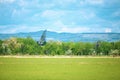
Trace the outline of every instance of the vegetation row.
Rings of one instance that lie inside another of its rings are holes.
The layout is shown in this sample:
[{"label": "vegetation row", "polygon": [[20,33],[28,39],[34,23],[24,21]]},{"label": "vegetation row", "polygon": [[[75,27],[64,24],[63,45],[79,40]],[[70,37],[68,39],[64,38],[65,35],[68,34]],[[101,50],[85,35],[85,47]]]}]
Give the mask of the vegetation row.
[{"label": "vegetation row", "polygon": [[4,40],[0,40],[0,55],[93,55],[91,56],[98,55],[107,55],[120,56],[120,41],[112,42],[99,41],[97,42],[92,43],[88,42],[68,42],[52,41],[45,42],[47,43],[44,45],[40,45],[34,40],[30,37],[26,37],[28,38],[11,38]]}]

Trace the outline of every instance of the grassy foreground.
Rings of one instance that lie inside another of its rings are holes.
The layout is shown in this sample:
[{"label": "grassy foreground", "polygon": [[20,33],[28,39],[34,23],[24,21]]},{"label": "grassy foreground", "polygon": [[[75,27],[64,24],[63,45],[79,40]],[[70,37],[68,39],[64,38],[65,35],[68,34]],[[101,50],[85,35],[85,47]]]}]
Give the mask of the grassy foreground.
[{"label": "grassy foreground", "polygon": [[6,57],[8,58],[2,57],[0,57],[0,80],[120,80],[120,58],[14,58]]}]

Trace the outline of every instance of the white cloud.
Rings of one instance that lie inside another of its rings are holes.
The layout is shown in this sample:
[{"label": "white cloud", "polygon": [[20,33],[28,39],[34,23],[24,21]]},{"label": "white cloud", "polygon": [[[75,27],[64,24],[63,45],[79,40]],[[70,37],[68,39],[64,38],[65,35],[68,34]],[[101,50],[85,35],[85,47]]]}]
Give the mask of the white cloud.
[{"label": "white cloud", "polygon": [[66,3],[70,4],[71,3],[75,3],[77,1],[75,0],[58,0],[59,3],[64,4],[68,4]]},{"label": "white cloud", "polygon": [[106,0],[80,0],[79,4],[80,2],[80,5],[89,5],[87,4],[94,5],[103,5],[105,1]]},{"label": "white cloud", "polygon": [[49,10],[45,10],[42,14],[41,16],[43,17],[52,18],[58,18],[66,13],[63,12],[65,11],[61,11]]},{"label": "white cloud", "polygon": [[104,0],[86,0],[87,3],[92,4],[97,4],[95,5],[99,4],[103,4],[104,2]]},{"label": "white cloud", "polygon": [[58,21],[50,22],[52,21],[46,22],[44,26],[45,26],[44,29],[46,28],[47,30],[57,32],[61,32],[61,29],[67,26],[62,22],[63,21],[57,20]]},{"label": "white cloud", "polygon": [[80,26],[81,27],[71,27],[73,28],[66,27],[62,28],[61,32],[67,32],[74,33],[78,33],[89,32],[90,29],[88,27],[84,27]]},{"label": "white cloud", "polygon": [[0,0],[0,3],[10,3],[10,4],[16,1],[14,0]]},{"label": "white cloud", "polygon": [[0,33],[12,33],[16,32],[16,28],[15,30],[14,25],[10,26],[12,25],[3,25],[5,26],[0,26]]},{"label": "white cloud", "polygon": [[[4,26],[0,26],[0,29],[3,29],[1,30],[0,31],[0,33],[13,33],[26,32],[33,32],[38,31],[42,29],[42,27],[38,26],[30,26],[30,27],[26,25],[8,25]],[[8,27],[9,27],[9,28],[8,29]]]},{"label": "white cloud", "polygon": [[96,17],[95,13],[90,11],[80,11],[79,13],[82,17],[83,18],[88,20],[93,18]]},{"label": "white cloud", "polygon": [[37,7],[39,8],[43,8],[48,9],[55,6],[55,4],[53,3],[44,3],[42,4],[38,4]]},{"label": "white cloud", "polygon": [[27,0],[17,0],[17,4],[21,7],[28,8],[35,6],[39,5],[38,4],[38,0],[29,0],[31,1]]},{"label": "white cloud", "polygon": [[17,16],[15,15],[20,16],[20,12],[18,10],[14,9],[12,13],[12,17]]},{"label": "white cloud", "polygon": [[[77,20],[78,20],[78,19],[83,21],[84,20],[90,20],[96,17],[96,15],[93,10],[85,10],[82,9],[78,10],[46,10],[43,12],[41,13],[43,14],[39,13],[40,14],[39,17],[40,15],[44,18],[51,19],[56,21],[57,20],[68,20],[69,22],[69,19],[74,20],[74,19]],[[37,15],[38,15],[38,14],[37,13]]]},{"label": "white cloud", "polygon": [[106,28],[105,31],[107,33],[109,33],[113,31],[109,28]]},{"label": "white cloud", "polygon": [[12,15],[10,16],[18,18],[23,18],[24,15],[24,18],[28,16],[26,15],[30,12],[27,8],[26,10],[24,7],[20,9],[13,9]]},{"label": "white cloud", "polygon": [[21,27],[17,28],[19,27],[16,27],[16,32],[33,32],[41,30],[41,27],[39,26],[29,26],[31,27],[23,25],[18,25]]},{"label": "white cloud", "polygon": [[35,0],[18,0],[17,3],[21,8],[24,8],[32,10],[35,9],[36,10],[37,9],[41,10],[48,9],[55,6],[55,4],[51,2],[51,3],[46,2],[48,1]]},{"label": "white cloud", "polygon": [[19,6],[23,7],[28,6],[28,3],[24,0],[19,0],[18,3]]},{"label": "white cloud", "polygon": [[[2,21],[0,23],[3,24],[9,25],[9,23],[12,24],[17,24],[19,25],[15,25],[12,29],[12,25],[10,29],[8,26],[8,29],[2,29],[2,31],[9,32],[11,33],[23,31],[24,32],[25,30],[30,31],[34,31],[42,29],[48,29],[52,31],[61,32],[75,32],[73,33],[80,32],[89,32],[91,29],[93,33],[94,32],[98,30],[104,32],[117,31],[117,33],[120,29],[119,25],[120,25],[119,19],[120,15],[119,5],[120,0],[113,0],[109,1],[105,0],[50,0],[52,1],[46,0],[30,0],[32,1],[26,0],[0,0],[0,4],[2,3],[4,4],[0,14],[4,14],[5,16],[0,15]],[[45,26],[44,28],[36,27],[38,26],[33,27],[33,25],[40,25]],[[99,27],[100,28],[95,28],[96,23]],[[29,25],[30,26],[25,26],[21,24]],[[104,27],[105,26],[109,26],[109,28]],[[106,15],[109,14],[106,18],[105,14]],[[6,3],[10,3],[8,4],[6,6]],[[1,28],[0,27],[0,31],[1,33]],[[81,3],[82,5],[82,6],[80,5]],[[17,27],[15,27],[15,26],[19,26]],[[112,12],[115,11],[117,12]],[[92,25],[94,26],[89,26]],[[12,16],[11,14],[12,12]],[[102,27],[100,27],[101,25]],[[15,4],[12,4],[13,3]],[[104,6],[101,6],[102,5]],[[98,7],[99,6],[101,7]],[[8,22],[9,21],[11,22]]]},{"label": "white cloud", "polygon": [[57,20],[59,21],[55,21],[53,24],[49,25],[51,24],[46,24],[50,27],[46,29],[50,31],[60,32],[58,33],[65,32],[76,33],[89,32],[91,30],[87,27],[81,26],[76,25],[75,22],[73,22],[67,25],[62,22],[63,21]]},{"label": "white cloud", "polygon": [[111,15],[114,17],[120,17],[120,10],[118,10]]}]

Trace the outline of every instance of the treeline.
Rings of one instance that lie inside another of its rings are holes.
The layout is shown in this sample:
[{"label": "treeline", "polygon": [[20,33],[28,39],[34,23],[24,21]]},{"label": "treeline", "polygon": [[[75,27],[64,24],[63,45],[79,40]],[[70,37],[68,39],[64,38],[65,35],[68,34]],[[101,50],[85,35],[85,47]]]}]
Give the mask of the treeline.
[{"label": "treeline", "polygon": [[92,43],[88,42],[66,42],[52,41],[48,41],[45,45],[41,46],[34,40],[30,37],[26,37],[28,38],[12,38],[4,40],[0,40],[0,55],[94,55],[92,56],[97,55],[107,55],[120,56],[120,41],[112,42],[99,41],[97,42]]}]

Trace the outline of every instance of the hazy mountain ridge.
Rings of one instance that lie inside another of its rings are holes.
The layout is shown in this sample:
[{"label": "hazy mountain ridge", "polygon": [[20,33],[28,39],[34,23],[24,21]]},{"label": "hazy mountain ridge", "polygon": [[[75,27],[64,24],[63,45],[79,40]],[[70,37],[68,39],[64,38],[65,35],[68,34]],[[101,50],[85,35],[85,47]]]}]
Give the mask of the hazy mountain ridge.
[{"label": "hazy mountain ridge", "polygon": [[[99,40],[106,41],[116,41],[120,40],[120,33],[60,33],[49,31],[47,31],[46,37],[48,42],[48,40],[53,40],[57,41],[55,40],[60,41],[75,41],[90,42],[94,42]],[[11,37],[28,37],[29,36],[33,38],[33,39],[38,41],[40,38],[43,32],[43,30],[35,32],[21,33],[7,34],[0,34],[0,39],[7,39]]]}]

